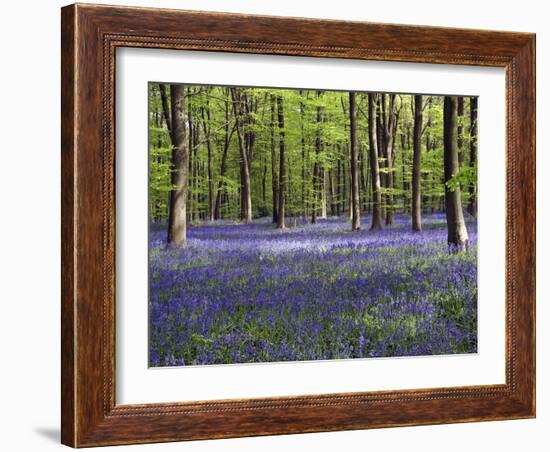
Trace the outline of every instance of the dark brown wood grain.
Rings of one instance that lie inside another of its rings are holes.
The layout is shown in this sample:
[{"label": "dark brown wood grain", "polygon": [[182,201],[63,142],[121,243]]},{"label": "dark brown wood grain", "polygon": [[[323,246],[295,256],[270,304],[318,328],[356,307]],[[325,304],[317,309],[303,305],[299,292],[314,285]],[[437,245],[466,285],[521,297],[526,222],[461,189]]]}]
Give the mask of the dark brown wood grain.
[{"label": "dark brown wood grain", "polygon": [[74,52],[75,46],[74,33],[74,9],[62,9],[62,22],[61,39],[63,44],[61,53],[62,77],[62,90],[61,108],[62,112],[61,155],[61,172],[62,176],[61,187],[61,239],[62,270],[61,275],[62,316],[61,321],[61,380],[62,400],[61,411],[63,415],[62,440],[63,444],[74,444],[75,401],[76,389],[74,384],[75,370],[74,354],[75,326],[74,318],[76,311],[72,305],[75,301],[74,290],[74,252],[75,248],[74,233],[75,220],[74,213],[74,160],[75,102],[75,65]]},{"label": "dark brown wood grain", "polygon": [[[523,418],[535,416],[535,40],[532,34],[288,18],[88,5],[77,4],[62,8],[62,412],[62,443],[75,447],[259,435]],[[506,190],[506,384],[502,385],[220,401],[119,406],[115,402],[115,209],[114,72],[116,48],[124,46],[383,60],[387,61],[496,66],[506,68],[507,135],[506,154],[507,173]]]}]

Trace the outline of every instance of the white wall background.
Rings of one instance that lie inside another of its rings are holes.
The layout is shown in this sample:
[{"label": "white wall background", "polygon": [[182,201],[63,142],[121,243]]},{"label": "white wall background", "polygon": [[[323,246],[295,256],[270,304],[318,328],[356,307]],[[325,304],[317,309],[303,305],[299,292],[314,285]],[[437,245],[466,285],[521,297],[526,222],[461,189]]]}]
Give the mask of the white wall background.
[{"label": "white wall background", "polygon": [[[0,42],[2,58],[0,108],[0,177],[1,215],[0,226],[1,335],[0,418],[0,449],[10,451],[37,451],[60,450],[59,440],[60,294],[60,193],[60,101],[60,41],[59,34],[61,1],[29,0],[6,2],[2,6],[1,37]],[[549,288],[544,252],[550,247],[549,234],[539,233],[538,240],[537,332],[538,336],[538,415],[536,420],[513,421],[270,437],[123,447],[114,450],[197,451],[363,450],[460,451],[491,449],[501,452],[521,450],[539,451],[548,450],[542,436],[550,430],[548,362],[550,358],[546,351],[550,336],[543,330],[550,312],[544,301],[544,294]],[[550,116],[540,107],[550,103],[550,40],[545,3],[536,0],[510,1],[455,0],[456,6],[439,0],[375,2],[317,0],[313,1],[279,0],[275,3],[256,0],[112,0],[117,4],[280,15],[524,31],[537,32],[538,128],[538,173],[550,165],[548,136],[542,125],[550,123]],[[550,229],[550,217],[546,201],[550,195],[550,178],[538,177],[538,232]]]}]

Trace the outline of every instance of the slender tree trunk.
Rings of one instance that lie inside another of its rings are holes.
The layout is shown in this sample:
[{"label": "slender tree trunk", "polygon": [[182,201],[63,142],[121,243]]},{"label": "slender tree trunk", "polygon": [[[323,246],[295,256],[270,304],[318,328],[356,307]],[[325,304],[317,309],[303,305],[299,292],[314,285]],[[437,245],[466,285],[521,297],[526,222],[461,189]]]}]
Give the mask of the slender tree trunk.
[{"label": "slender tree trunk", "polygon": [[214,221],[214,198],[213,179],[212,158],[213,160],[212,151],[212,147],[209,139],[207,143],[208,159],[207,165],[208,183],[208,206],[209,221]]},{"label": "slender tree trunk", "polygon": [[360,170],[360,209],[363,211],[367,211],[368,201],[367,195],[367,191],[366,162],[364,152],[364,146],[359,147],[360,162],[359,166]]},{"label": "slender tree trunk", "polygon": [[389,103],[387,111],[387,117],[384,122],[385,136],[385,144],[386,148],[385,152],[386,162],[386,169],[387,173],[386,178],[387,198],[386,221],[386,225],[394,225],[394,198],[393,194],[394,182],[393,166],[395,134],[397,126],[398,115],[397,111],[396,94],[389,94]]},{"label": "slender tree trunk", "polygon": [[199,206],[198,217],[199,222],[206,221],[208,216],[207,209],[208,209],[207,202],[207,193],[205,193],[204,185],[204,181],[206,181],[207,175],[206,177],[205,164],[198,158],[197,171],[198,176],[197,179],[197,200]]},{"label": "slender tree trunk", "polygon": [[330,209],[331,215],[332,217],[336,216],[336,196],[334,178],[334,171],[329,170],[328,173],[329,188],[330,196]]},{"label": "slender tree trunk", "polygon": [[242,202],[243,210],[241,219],[246,223],[250,223],[252,219],[251,185],[250,178],[250,166],[248,158],[249,156],[246,146],[243,123],[242,105],[241,96],[237,88],[231,88],[232,98],[239,144],[242,166],[241,170],[242,180]]},{"label": "slender tree trunk", "polygon": [[348,153],[347,144],[344,150],[344,157],[342,161],[342,177],[343,181],[342,186],[343,190],[342,191],[342,212],[344,215],[346,211],[348,211],[348,172],[348,162],[346,157]]},{"label": "slender tree trunk", "polygon": [[464,141],[464,128],[463,124],[464,110],[464,97],[460,96],[461,97],[457,97],[457,119],[458,123],[457,128],[457,139],[458,147],[459,163],[459,167],[463,166],[465,156]]},{"label": "slender tree trunk", "polygon": [[364,149],[362,157],[364,158],[365,166],[365,175],[364,196],[363,194],[364,202],[364,208],[366,213],[370,214],[372,210],[370,200],[372,196],[371,178],[371,174],[369,162],[369,158],[368,149]]},{"label": "slender tree trunk", "polygon": [[262,182],[262,210],[264,211],[261,216],[266,216],[269,211],[267,205],[267,162],[264,155],[263,163]]},{"label": "slender tree trunk", "polygon": [[356,94],[350,91],[349,96],[350,133],[351,169],[351,189],[352,195],[351,199],[352,209],[352,230],[360,230],[360,199],[358,173],[358,152],[357,145],[356,122],[357,117],[356,98]]},{"label": "slender tree trunk", "polygon": [[422,227],[421,222],[421,203],[422,199],[421,192],[421,145],[422,123],[422,95],[414,95],[414,118],[413,141],[413,158],[412,181],[412,227],[413,231],[421,231]]},{"label": "slender tree trunk", "polygon": [[[321,150],[322,145],[321,136],[321,131],[322,113],[321,106],[316,106],[316,121],[317,129],[316,133],[315,152],[315,160],[313,170],[313,199],[312,212],[311,223],[316,223],[317,219],[317,215],[318,203],[320,188],[320,174],[319,168],[320,166],[318,161]],[[317,95],[318,99],[321,95],[321,92],[317,90]]]},{"label": "slender tree trunk", "polygon": [[208,196],[208,211],[209,221],[214,221],[214,198],[213,175],[212,162],[213,158],[212,151],[212,143],[210,134],[211,130],[211,115],[208,100],[206,106],[202,111],[203,127],[207,148],[207,174]]},{"label": "slender tree trunk", "polygon": [[[425,137],[426,153],[430,152],[432,149],[432,139],[431,135],[432,119],[432,110],[433,97],[429,96],[426,101],[427,114],[426,127]],[[437,209],[437,205],[440,201],[440,197],[435,194],[431,195],[422,195],[422,204],[425,209],[431,208],[432,213]],[[431,174],[425,177],[425,187],[428,186],[434,187],[439,181],[436,181],[434,176]]]},{"label": "slender tree trunk", "polygon": [[409,185],[406,180],[405,175],[407,172],[407,168],[405,164],[405,150],[408,150],[407,145],[408,141],[406,136],[403,132],[401,135],[401,165],[402,183],[401,187],[403,191],[403,212],[407,212],[411,206],[409,206],[409,201],[407,195],[409,189]]},{"label": "slender tree trunk", "polygon": [[[347,170],[348,170],[350,184],[349,197],[348,201],[349,205],[349,218],[351,222],[353,215],[352,195],[353,197],[352,188],[352,178],[351,173],[352,169],[351,160],[350,158],[349,162]],[[351,155],[351,149],[348,149],[348,151]]]},{"label": "slender tree trunk", "polygon": [[468,236],[464,220],[461,199],[461,193],[459,184],[452,180],[459,170],[458,155],[457,128],[457,98],[453,96],[446,96],[444,100],[444,166],[445,188],[445,203],[448,233],[448,241],[451,253],[463,249],[467,246]]},{"label": "slender tree trunk", "polygon": [[[150,98],[154,98],[153,107],[152,105],[154,121],[153,122],[155,128],[160,128],[161,126],[161,121],[159,121],[160,118],[159,113],[159,104],[158,106],[156,91],[152,85],[150,88]],[[160,95],[160,84],[159,87],[159,98],[161,98]],[[163,106],[160,106],[161,110]]]},{"label": "slender tree trunk", "polygon": [[337,204],[336,208],[337,212],[337,216],[340,216],[341,212],[342,194],[342,189],[341,172],[342,174],[341,167],[341,163],[340,159],[338,159],[337,164]]},{"label": "slender tree trunk", "polygon": [[380,193],[381,191],[381,214],[382,218],[386,218],[386,213],[387,197],[384,190],[387,188],[387,167],[385,135],[383,122],[385,115],[385,94],[377,94],[376,119],[376,125],[377,131],[376,131],[379,166],[379,174],[381,186]]},{"label": "slender tree trunk", "polygon": [[160,83],[159,86],[161,96],[162,110],[164,119],[167,125],[168,131],[171,136],[172,134],[172,130],[173,130],[172,126],[171,113],[169,108],[168,99],[166,91],[166,85]]},{"label": "slender tree trunk", "polygon": [[[159,89],[161,97],[162,117],[167,126],[170,142],[173,143],[172,127],[171,122],[171,114],[167,98],[166,89],[166,85],[162,84],[159,84]],[[170,209],[171,199],[172,195],[170,190],[168,197],[167,207],[168,213],[168,222],[170,222]],[[159,139],[159,147],[161,146],[160,137]],[[162,119],[161,122],[162,125]]]},{"label": "slender tree trunk", "polygon": [[[192,224],[194,211],[194,188],[193,186],[195,179],[194,138],[194,124],[192,110],[189,96],[187,103],[188,115],[188,142],[189,154],[188,173],[189,177],[188,188],[187,225]],[[191,88],[189,88],[187,93],[192,94]]]},{"label": "slender tree trunk", "polygon": [[286,186],[285,173],[285,141],[284,118],[284,109],[282,96],[277,96],[278,117],[279,137],[279,182],[278,205],[278,210],[277,229],[285,229],[285,190]]},{"label": "slender tree trunk", "polygon": [[271,165],[272,187],[272,222],[276,224],[278,223],[278,210],[277,208],[279,195],[279,191],[277,169],[276,139],[275,138],[275,117],[276,113],[275,96],[271,94],[270,98],[271,104],[271,121],[270,125],[271,139]]},{"label": "slender tree trunk", "polygon": [[230,133],[231,110],[229,106],[231,99],[228,92],[228,98],[225,103],[225,117],[226,121],[224,137],[224,141],[220,171],[220,179],[217,190],[214,212],[214,218],[217,220],[221,218],[221,205],[223,192],[222,191],[224,183],[223,180],[226,174],[227,168],[227,157],[231,139],[236,127],[232,128]]},{"label": "slender tree trunk", "polygon": [[302,162],[301,173],[301,201],[302,205],[303,217],[304,222],[307,222],[308,215],[307,211],[306,188],[306,140],[304,127],[305,123],[305,106],[303,100],[303,92],[300,90],[301,101],[300,102],[301,135],[301,158]]},{"label": "slender tree trunk", "polygon": [[[194,122],[190,120],[190,124],[193,124],[191,138],[192,138],[191,145],[192,152],[191,153],[193,156],[193,171],[192,184],[194,188],[192,193],[194,210],[193,208],[193,222],[198,222],[200,219],[200,211],[199,188],[199,181],[200,177],[198,153],[198,145],[200,137],[200,132],[199,125]],[[193,110],[191,108],[189,111],[189,117],[192,117]]]},{"label": "slender tree trunk", "polygon": [[171,177],[172,188],[170,198],[168,233],[167,241],[169,246],[181,247],[186,245],[187,219],[186,213],[188,184],[188,159],[189,151],[187,146],[186,131],[187,120],[185,110],[185,89],[183,85],[171,85],[171,104],[173,133],[172,134],[173,138],[172,163],[173,165]]},{"label": "slender tree trunk", "polygon": [[377,137],[376,128],[376,95],[369,92],[368,97],[369,134],[369,149],[371,173],[372,193],[372,220],[371,229],[382,229],[381,203],[380,182],[380,178],[378,160]]},{"label": "slender tree trunk", "polygon": [[[245,177],[246,179],[245,170],[245,164],[241,156],[240,167],[240,219],[246,223],[245,216],[246,218],[247,202],[247,191],[245,188]],[[243,145],[243,147],[245,146],[247,145]]]},{"label": "slender tree trunk", "polygon": [[214,209],[214,220],[218,220],[221,219],[221,208],[223,193],[223,188],[224,186],[223,179],[225,176],[227,165],[227,161],[228,147],[223,146],[222,153],[221,151],[222,157],[220,169],[220,180],[217,185],[215,202]]},{"label": "slender tree trunk", "polygon": [[[249,209],[252,213],[252,205],[251,198],[252,186],[251,177],[254,145],[255,143],[256,135],[253,129],[254,119],[257,109],[258,99],[253,95],[249,95],[245,92],[242,96],[243,116],[245,147],[247,157],[248,177],[250,181],[249,184],[249,190],[250,198],[245,200],[245,206],[249,205]],[[246,207],[245,208],[245,217],[247,216]],[[252,219],[252,215],[250,212],[250,222]]]},{"label": "slender tree trunk", "polygon": [[[477,163],[477,139],[478,97],[471,97],[470,102],[470,167],[475,167]],[[477,217],[477,182],[475,182],[469,186],[470,198],[467,212],[474,217]]]},{"label": "slender tree trunk", "polygon": [[327,218],[327,204],[326,181],[326,171],[324,167],[320,165],[319,172],[320,172],[321,188],[321,213],[320,218],[325,219]]}]

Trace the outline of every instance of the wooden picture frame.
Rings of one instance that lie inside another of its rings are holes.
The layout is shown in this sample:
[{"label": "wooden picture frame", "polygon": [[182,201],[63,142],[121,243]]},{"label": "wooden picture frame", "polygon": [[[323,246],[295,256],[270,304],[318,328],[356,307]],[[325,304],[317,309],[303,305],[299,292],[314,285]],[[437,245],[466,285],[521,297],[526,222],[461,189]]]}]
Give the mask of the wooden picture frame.
[{"label": "wooden picture frame", "polygon": [[[62,395],[62,443],[75,447],[187,440],[461,422],[527,418],[535,417],[535,34],[321,20],[76,4],[62,8]],[[115,402],[115,124],[115,51],[119,46],[301,56],[503,67],[506,71],[506,383],[502,385],[441,388],[253,399],[118,406]]]}]

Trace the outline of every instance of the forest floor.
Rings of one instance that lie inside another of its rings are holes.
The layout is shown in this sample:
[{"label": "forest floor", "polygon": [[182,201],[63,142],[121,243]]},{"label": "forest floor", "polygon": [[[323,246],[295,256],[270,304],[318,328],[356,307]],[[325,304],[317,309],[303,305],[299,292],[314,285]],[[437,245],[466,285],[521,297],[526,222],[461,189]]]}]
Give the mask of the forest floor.
[{"label": "forest floor", "polygon": [[362,217],[362,230],[352,233],[349,220],[344,217],[319,220],[316,224],[298,225],[281,231],[274,228],[270,219],[259,219],[248,225],[224,221],[194,226],[188,229],[188,246],[183,249],[166,249],[166,229],[158,224],[150,229],[150,287],[149,306],[150,328],[149,361],[150,366],[194,365],[401,356],[467,353],[477,352],[477,233],[475,221],[468,222],[469,244],[467,251],[454,254],[448,253],[445,214],[423,215],[423,232],[413,233],[410,229],[410,216],[397,215],[394,225],[379,231],[369,231],[370,217]]}]

